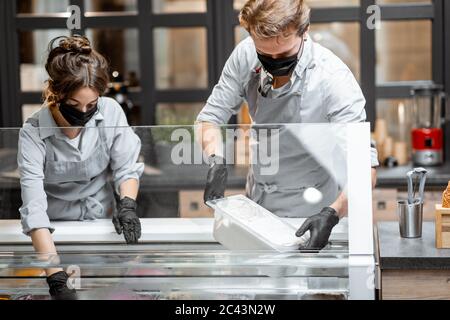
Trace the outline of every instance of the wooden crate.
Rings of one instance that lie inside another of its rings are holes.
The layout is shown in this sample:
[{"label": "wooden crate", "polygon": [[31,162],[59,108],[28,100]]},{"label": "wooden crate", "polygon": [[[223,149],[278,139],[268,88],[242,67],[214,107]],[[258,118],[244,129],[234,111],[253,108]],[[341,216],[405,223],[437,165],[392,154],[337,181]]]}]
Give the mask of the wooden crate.
[{"label": "wooden crate", "polygon": [[382,300],[450,300],[450,270],[382,270],[382,285],[381,289],[382,295]]},{"label": "wooden crate", "polygon": [[436,205],[436,247],[440,249],[447,248],[445,249],[450,249],[450,208],[443,208],[442,205]]},{"label": "wooden crate", "polygon": [[[182,218],[214,218],[214,211],[210,208],[204,204],[203,196],[204,194],[204,190],[183,190],[179,192],[179,216]],[[225,192],[225,196],[229,196],[241,194],[245,194],[245,190],[228,190]]]},{"label": "wooden crate", "polygon": [[398,193],[397,189],[373,189],[373,217],[374,221],[394,221],[398,220],[396,210],[397,207]]}]

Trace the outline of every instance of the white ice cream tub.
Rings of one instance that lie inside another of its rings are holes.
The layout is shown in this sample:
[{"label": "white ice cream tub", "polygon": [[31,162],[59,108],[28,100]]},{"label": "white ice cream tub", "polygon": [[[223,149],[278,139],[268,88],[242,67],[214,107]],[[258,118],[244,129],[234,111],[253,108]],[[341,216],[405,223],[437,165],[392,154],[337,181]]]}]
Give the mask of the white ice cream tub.
[{"label": "white ice cream tub", "polygon": [[229,250],[274,250],[281,252],[296,251],[308,241],[309,233],[300,238],[295,235],[297,230],[291,225],[285,222],[280,218],[248,198],[242,195],[237,195],[208,202],[207,204],[214,209],[215,221],[213,235],[216,240]]}]

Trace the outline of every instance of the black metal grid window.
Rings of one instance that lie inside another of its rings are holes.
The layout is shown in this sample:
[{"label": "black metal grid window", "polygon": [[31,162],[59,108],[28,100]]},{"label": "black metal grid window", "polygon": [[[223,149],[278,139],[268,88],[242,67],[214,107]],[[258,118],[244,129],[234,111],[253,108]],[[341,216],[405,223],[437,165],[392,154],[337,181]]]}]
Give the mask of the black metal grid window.
[{"label": "black metal grid window", "polygon": [[[231,52],[233,45],[232,32],[228,33],[224,28],[233,17],[233,10],[232,1],[206,0],[207,10],[203,13],[154,13],[151,0],[137,0],[137,10],[133,11],[111,12],[86,12],[84,0],[70,0],[68,5],[77,5],[81,10],[81,29],[71,32],[84,35],[87,29],[134,29],[138,31],[139,39],[140,88],[130,91],[130,97],[134,102],[142,104],[141,123],[147,125],[155,124],[156,105],[160,103],[200,103],[206,100],[218,79],[227,57],[227,52]],[[20,69],[18,32],[57,29],[66,29],[68,13],[22,14],[17,14],[16,0],[9,0],[0,2],[0,7],[2,14],[1,36],[3,48],[1,60],[5,65],[2,69],[2,95],[1,125],[5,127],[20,126],[22,122],[21,115],[21,106],[27,104],[38,104],[42,102],[41,92],[22,92],[20,86]],[[202,26],[207,32],[207,61],[208,83],[205,88],[197,89],[157,89],[155,78],[155,65],[154,30],[158,28],[193,28]]]},{"label": "black metal grid window", "polygon": [[[139,36],[140,87],[131,92],[131,99],[142,104],[141,122],[148,125],[155,124],[156,106],[160,103],[202,103],[206,100],[220,75],[224,64],[235,45],[235,28],[238,24],[238,14],[233,5],[233,0],[206,0],[206,12],[198,13],[153,13],[152,0],[136,0],[136,10],[119,12],[86,12],[83,0],[69,0],[69,4],[80,6],[82,13],[81,30],[76,30],[77,33],[85,33],[86,29],[100,28],[109,29],[137,29]],[[11,0],[0,1],[0,11],[2,15],[0,25],[0,44],[4,50],[0,50],[1,111],[0,120],[2,126],[19,126],[21,122],[21,106],[25,104],[37,104],[41,102],[41,92],[22,92],[20,88],[19,70],[20,64],[19,58],[18,31],[29,30],[66,28],[67,14],[16,14],[16,0]],[[207,34],[208,85],[204,88],[166,89],[157,89],[155,77],[155,54],[154,29],[159,28],[190,28],[193,27],[206,28]],[[410,89],[422,81],[381,83],[376,82],[376,30],[367,29],[366,23],[369,16],[366,12],[368,6],[376,4],[376,0],[361,0],[359,6],[324,8],[312,8],[312,23],[351,22],[360,24],[360,82],[367,100],[368,119],[373,125],[376,118],[376,107],[377,99],[407,98],[410,94]],[[381,5],[381,21],[432,21],[432,82],[445,85],[446,92],[450,94],[450,61],[444,58],[450,54],[450,2],[442,0],[435,0],[430,3],[412,3]],[[445,135],[450,137],[450,125],[446,124]],[[446,154],[450,154],[450,139],[447,139]]]},{"label": "black metal grid window", "polygon": [[[376,30],[367,28],[366,24],[370,14],[366,13],[368,7],[377,3],[375,0],[360,0],[360,6],[350,7],[320,8],[313,8],[312,11],[311,23],[352,22],[356,22],[360,24],[360,40],[361,46],[360,50],[361,68],[361,85],[367,100],[367,105],[368,119],[373,123],[376,118],[376,99],[403,98],[410,97],[411,88],[418,84],[423,84],[423,81],[400,82],[387,83],[376,85],[376,49],[375,36]],[[433,59],[433,82],[439,84],[444,84],[444,0],[434,0],[433,3],[414,3],[379,5],[381,9],[381,21],[429,20],[433,22],[433,37],[432,41]],[[238,12],[235,12],[234,26],[238,26],[238,22],[237,18]],[[446,12],[450,10],[450,4],[447,3]],[[450,72],[447,67],[447,73]]]}]

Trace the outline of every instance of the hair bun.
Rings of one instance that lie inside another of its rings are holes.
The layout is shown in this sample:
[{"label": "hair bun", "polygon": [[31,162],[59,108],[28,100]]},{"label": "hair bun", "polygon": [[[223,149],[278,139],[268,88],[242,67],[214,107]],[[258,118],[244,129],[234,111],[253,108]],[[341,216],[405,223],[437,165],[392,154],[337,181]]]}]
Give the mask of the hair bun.
[{"label": "hair bun", "polygon": [[63,37],[59,42],[59,47],[66,51],[66,52],[70,52],[82,54],[89,54],[93,51],[92,50],[90,42],[86,37],[78,35],[73,35],[75,36],[67,37]]}]

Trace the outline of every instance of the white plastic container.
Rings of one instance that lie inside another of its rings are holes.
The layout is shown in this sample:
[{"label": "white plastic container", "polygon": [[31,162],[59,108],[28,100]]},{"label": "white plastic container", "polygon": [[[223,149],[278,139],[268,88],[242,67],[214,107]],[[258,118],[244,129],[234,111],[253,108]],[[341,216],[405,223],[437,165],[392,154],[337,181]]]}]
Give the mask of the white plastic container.
[{"label": "white plastic container", "polygon": [[237,195],[208,202],[208,205],[215,210],[215,219],[213,235],[216,240],[229,250],[275,250],[281,252],[294,251],[298,250],[300,246],[305,244],[309,237],[309,232],[301,238],[295,236],[297,230],[272,213],[243,195]]}]

